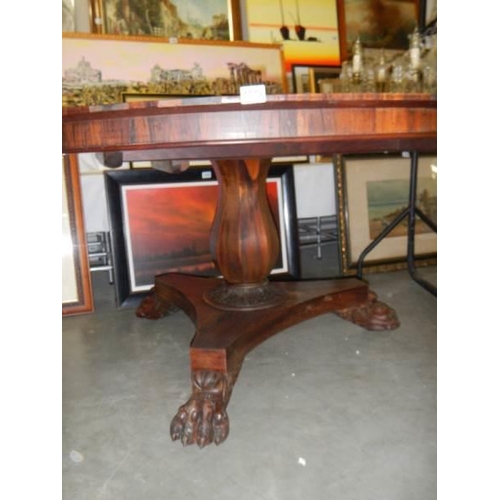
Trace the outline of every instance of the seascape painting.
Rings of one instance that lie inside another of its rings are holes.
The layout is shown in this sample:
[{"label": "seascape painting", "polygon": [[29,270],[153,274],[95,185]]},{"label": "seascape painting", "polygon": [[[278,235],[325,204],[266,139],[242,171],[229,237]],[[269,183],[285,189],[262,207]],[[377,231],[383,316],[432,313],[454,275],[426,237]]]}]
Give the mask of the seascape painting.
[{"label": "seascape painting", "polygon": [[[369,228],[370,240],[375,239],[385,227],[389,225],[402,211],[406,210],[408,203],[409,179],[392,179],[380,181],[371,181],[366,183],[368,206]],[[423,178],[418,181],[417,205],[424,214],[437,223],[437,182],[430,178]],[[388,237],[397,237],[406,236],[407,232],[407,219],[406,219],[390,232]],[[433,231],[417,217],[415,227],[415,234],[421,234]]]}]

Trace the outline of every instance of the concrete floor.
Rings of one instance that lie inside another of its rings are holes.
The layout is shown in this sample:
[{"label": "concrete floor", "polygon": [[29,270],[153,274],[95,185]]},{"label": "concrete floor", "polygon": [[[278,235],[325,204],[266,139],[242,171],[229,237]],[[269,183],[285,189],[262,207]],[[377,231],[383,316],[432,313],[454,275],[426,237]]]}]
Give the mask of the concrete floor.
[{"label": "concrete floor", "polygon": [[[378,333],[368,332],[329,313],[283,331],[256,348],[246,358],[228,408],[231,428],[227,441],[218,447],[211,445],[201,450],[196,446],[183,447],[169,438],[170,420],[190,395],[188,348],[194,326],[182,311],[156,322],[135,317],[133,309],[116,310],[113,287],[107,283],[107,273],[93,273],[96,313],[63,318],[63,427],[62,431],[63,499],[70,500],[114,499],[119,500],[259,500],[431,500],[436,498],[436,298],[412,281],[406,271],[365,276],[378,297],[396,309],[402,325],[398,330]],[[436,270],[427,268],[421,273],[435,282]]]}]

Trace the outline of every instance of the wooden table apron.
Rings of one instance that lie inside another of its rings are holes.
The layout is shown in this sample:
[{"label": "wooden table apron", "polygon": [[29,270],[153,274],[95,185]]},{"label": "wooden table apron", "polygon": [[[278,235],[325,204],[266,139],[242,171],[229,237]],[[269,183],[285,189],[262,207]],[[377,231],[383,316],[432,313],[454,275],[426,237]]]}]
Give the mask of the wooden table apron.
[{"label": "wooden table apron", "polygon": [[63,108],[63,153],[101,152],[108,165],[119,166],[123,161],[211,159],[219,184],[218,204],[210,239],[212,256],[224,279],[191,276],[172,273],[156,276],[153,290],[135,312],[139,316],[156,320],[179,307],[189,315],[197,329],[190,346],[192,395],[180,408],[171,423],[171,436],[186,445],[195,443],[202,447],[211,443],[220,444],[228,437],[229,423],[226,408],[246,353],[269,337],[292,325],[320,314],[331,312],[368,330],[384,330],[396,328],[399,324],[395,311],[378,300],[365,281],[355,278],[316,281],[272,282],[266,280],[278,257],[278,237],[267,201],[265,183],[272,157],[296,155],[414,151],[431,153],[437,151],[437,102],[432,96],[416,94],[295,94],[269,96],[266,103],[245,105],[220,97],[171,101],[144,102],[89,107]]}]

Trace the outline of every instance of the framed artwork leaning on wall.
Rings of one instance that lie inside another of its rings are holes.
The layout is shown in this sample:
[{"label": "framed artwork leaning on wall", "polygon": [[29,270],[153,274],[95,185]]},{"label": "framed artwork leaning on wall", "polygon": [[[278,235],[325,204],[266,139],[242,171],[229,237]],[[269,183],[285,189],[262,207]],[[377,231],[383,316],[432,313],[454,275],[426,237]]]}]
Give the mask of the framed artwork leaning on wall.
[{"label": "framed artwork leaning on wall", "polygon": [[[334,158],[339,230],[339,240],[342,263],[342,271],[344,275],[355,275],[358,260],[361,253],[380,233],[389,224],[407,207],[409,202],[410,158],[399,155],[378,154],[376,155],[340,155]],[[363,272],[379,272],[407,268],[407,219],[405,219],[364,258]],[[418,163],[417,206],[437,225],[437,157],[430,155],[421,155]],[[417,217],[415,231],[415,266],[434,265],[437,261],[437,234]]]},{"label": "framed artwork leaning on wall", "polygon": [[[151,290],[156,275],[172,272],[188,273],[203,276],[215,276],[219,274],[212,259],[209,246],[210,231],[216,208],[218,192],[218,186],[213,169],[204,167],[192,168],[178,174],[170,174],[149,168],[105,172],[105,182],[110,219],[111,239],[114,260],[116,300],[118,308],[136,306]],[[270,276],[277,279],[294,279],[299,277],[298,235],[296,213],[293,167],[289,165],[271,166],[267,182],[269,203],[280,237],[280,256]]]}]

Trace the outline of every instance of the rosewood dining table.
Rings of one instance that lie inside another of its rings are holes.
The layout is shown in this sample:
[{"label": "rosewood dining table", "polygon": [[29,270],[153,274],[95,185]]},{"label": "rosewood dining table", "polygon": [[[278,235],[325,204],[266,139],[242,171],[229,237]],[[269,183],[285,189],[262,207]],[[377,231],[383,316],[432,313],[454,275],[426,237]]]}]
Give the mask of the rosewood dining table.
[{"label": "rosewood dining table", "polygon": [[170,171],[184,168],[189,160],[210,159],[218,181],[218,202],[210,236],[210,251],[222,277],[205,277],[175,273],[156,276],[153,289],[135,311],[138,316],[156,320],[180,308],[189,316],[196,329],[190,344],[191,396],[173,418],[170,429],[172,439],[202,447],[211,443],[221,444],[229,434],[228,403],[246,354],[265,340],[291,326],[321,314],[332,313],[367,330],[389,330],[400,326],[396,312],[388,305],[379,301],[365,280],[355,277],[320,280],[272,281],[267,279],[279,256],[279,239],[267,201],[266,178],[273,157],[297,155],[390,152],[434,153],[437,149],[437,102],[435,97],[421,94],[299,94],[266,96],[266,103],[242,104],[237,96],[221,96],[69,108],[62,108],[62,154],[93,152],[101,155],[106,166],[115,167],[127,161],[147,160]]}]

